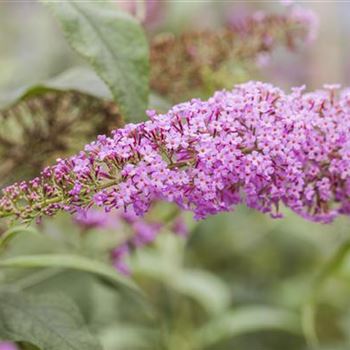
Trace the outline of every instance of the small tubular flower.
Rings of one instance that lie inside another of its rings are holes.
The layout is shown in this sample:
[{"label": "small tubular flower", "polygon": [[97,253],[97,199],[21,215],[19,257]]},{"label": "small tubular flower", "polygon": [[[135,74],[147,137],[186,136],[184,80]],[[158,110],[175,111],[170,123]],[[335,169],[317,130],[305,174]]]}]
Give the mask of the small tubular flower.
[{"label": "small tubular flower", "polygon": [[337,86],[328,86],[323,90],[310,93],[302,93],[303,87],[294,89],[288,94],[276,87],[262,82],[249,82],[238,86],[231,91],[219,91],[206,101],[195,99],[175,106],[165,114],[148,111],[149,121],[137,124],[129,124],[112,132],[111,136],[100,136],[80,153],[67,159],[59,159],[55,165],[44,169],[40,176],[30,181],[17,183],[4,189],[0,204],[0,217],[13,216],[25,221],[64,210],[72,213],[96,205],[108,212],[114,209],[130,210],[137,215],[144,215],[154,201],[161,200],[175,203],[184,210],[192,211],[198,220],[220,212],[233,210],[239,203],[276,217],[280,217],[279,208],[282,203],[306,219],[326,223],[332,221],[338,214],[350,214],[350,90],[344,90],[338,93]]}]

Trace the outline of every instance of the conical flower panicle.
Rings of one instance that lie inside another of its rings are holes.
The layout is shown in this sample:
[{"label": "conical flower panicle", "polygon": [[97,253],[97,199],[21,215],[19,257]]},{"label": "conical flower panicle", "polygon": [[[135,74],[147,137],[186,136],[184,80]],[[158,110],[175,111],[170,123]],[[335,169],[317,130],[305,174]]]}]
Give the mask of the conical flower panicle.
[{"label": "conical flower panicle", "polygon": [[243,203],[252,208],[276,217],[280,216],[279,207],[282,203],[300,215],[313,221],[328,222],[340,214],[349,214],[350,171],[350,92],[344,89],[338,97],[335,86],[326,86],[325,90],[302,94],[302,88],[295,88],[290,95],[271,85],[258,82],[249,82],[238,86],[232,91],[218,91],[207,102],[196,99],[174,106],[167,114],[158,114],[154,111],[148,111],[149,120],[139,124],[128,124],[124,128],[113,131],[110,137],[100,136],[77,155],[67,159],[61,159],[53,166],[43,170],[40,177],[28,182],[17,183],[4,189],[0,203],[1,217],[14,216],[26,221],[44,215],[52,215],[61,210],[72,212],[95,205],[102,207],[107,211],[114,209],[131,210],[138,215],[144,215],[153,201],[162,200],[175,203],[184,210],[192,211],[197,219],[221,212],[233,210],[236,205]]}]

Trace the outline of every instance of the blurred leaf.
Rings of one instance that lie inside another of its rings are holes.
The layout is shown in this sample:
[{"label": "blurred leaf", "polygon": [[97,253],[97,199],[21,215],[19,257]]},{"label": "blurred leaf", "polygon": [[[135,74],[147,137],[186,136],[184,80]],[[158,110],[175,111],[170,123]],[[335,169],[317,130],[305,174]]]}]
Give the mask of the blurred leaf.
[{"label": "blurred leaf", "polygon": [[0,267],[10,267],[33,268],[47,267],[68,268],[88,272],[103,277],[117,285],[127,287],[132,290],[141,293],[140,289],[129,279],[117,273],[115,269],[110,266],[103,263],[102,262],[85,257],[76,255],[62,254],[55,254],[47,255],[42,254],[38,255],[33,255],[21,256],[0,260]]},{"label": "blurred leaf", "polygon": [[100,336],[101,341],[105,350],[128,349],[151,349],[152,344],[157,331],[148,329],[144,327],[133,325],[119,324],[119,323],[110,326],[101,331]]},{"label": "blurred leaf", "polygon": [[149,57],[147,40],[140,25],[134,18],[123,11],[119,11],[116,5],[106,1],[86,2],[67,1],[63,2],[52,2],[48,0],[39,0],[50,8],[60,23],[66,38],[71,47],[87,61],[110,89],[115,101],[121,109],[123,115],[130,120],[139,120],[144,119],[148,101],[148,85]]},{"label": "blurred leaf", "polygon": [[13,238],[22,233],[37,234],[38,234],[37,229],[36,231],[33,227],[23,226],[25,225],[20,225],[11,228],[4,232],[0,237],[0,252]]},{"label": "blurred leaf", "polygon": [[64,91],[69,90],[74,90],[80,92],[85,93],[92,96],[104,99],[112,99],[112,95],[103,81],[97,76],[95,72],[87,67],[79,66],[71,68],[52,79],[48,81],[48,86],[55,89]]},{"label": "blurred leaf", "polygon": [[27,343],[20,342],[22,343],[20,343],[21,349],[22,350],[40,350],[39,348],[31,344]]},{"label": "blurred leaf", "polygon": [[23,99],[53,91],[60,92],[71,91],[75,91],[87,94],[98,98],[107,99],[111,99],[112,97],[107,87],[94,72],[88,68],[78,66],[68,70],[53,78],[39,83],[38,84],[25,86],[15,90],[7,92],[1,92],[0,97],[0,109],[7,109]]},{"label": "blurred leaf", "polygon": [[195,334],[196,339],[199,347],[202,348],[208,347],[222,340],[248,333],[252,333],[261,331],[276,330],[288,332],[295,334],[301,333],[298,316],[295,313],[288,311],[265,306],[248,306],[246,307],[242,307],[219,316],[206,324]]},{"label": "blurred leaf", "polygon": [[321,350],[348,350],[349,348],[349,344],[330,344],[332,345],[322,346],[321,346],[316,349]]},{"label": "blurred leaf", "polygon": [[317,298],[319,294],[327,282],[329,278],[337,272],[339,268],[343,263],[345,259],[350,251],[350,241],[344,241],[340,246],[326,264],[322,267],[314,281],[309,294],[303,307],[302,312],[302,325],[304,333],[308,343],[311,348],[319,348],[319,341],[316,329],[315,321],[316,315]]},{"label": "blurred leaf", "polygon": [[102,348],[97,339],[88,330],[78,308],[68,297],[60,295],[27,295],[23,293],[2,291],[0,294],[0,337],[7,340],[18,341],[24,341],[35,345],[44,350],[98,350]]},{"label": "blurred leaf", "polygon": [[230,302],[230,290],[221,279],[210,273],[205,271],[185,269],[170,277],[169,282],[174,290],[184,295],[191,297],[201,304],[209,313],[217,313],[226,309]]},{"label": "blurred leaf", "polygon": [[[181,257],[183,248],[181,238],[164,235],[157,243],[162,243],[160,251],[154,250],[146,250],[138,252],[137,258],[134,261],[133,268],[135,275],[146,276],[162,283],[169,287],[176,292],[191,298],[198,302],[208,313],[217,313],[222,311],[229,305],[230,299],[230,290],[221,279],[209,272],[202,270],[188,269],[181,266]],[[174,242],[171,246],[165,245],[169,242]]]}]

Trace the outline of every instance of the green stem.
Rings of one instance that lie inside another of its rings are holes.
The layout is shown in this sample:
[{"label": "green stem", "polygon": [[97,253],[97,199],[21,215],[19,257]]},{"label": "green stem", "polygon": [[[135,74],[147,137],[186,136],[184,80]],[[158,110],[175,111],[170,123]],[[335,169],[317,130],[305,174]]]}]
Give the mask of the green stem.
[{"label": "green stem", "polygon": [[[62,196],[57,196],[47,199],[40,203],[40,208],[45,208],[52,204],[59,203],[64,201],[64,197],[61,195]],[[96,192],[119,184],[119,181],[115,180],[112,180],[107,182],[96,187],[94,190]],[[4,218],[14,216],[15,214],[16,213],[10,212],[8,212],[0,211],[0,218]]]}]

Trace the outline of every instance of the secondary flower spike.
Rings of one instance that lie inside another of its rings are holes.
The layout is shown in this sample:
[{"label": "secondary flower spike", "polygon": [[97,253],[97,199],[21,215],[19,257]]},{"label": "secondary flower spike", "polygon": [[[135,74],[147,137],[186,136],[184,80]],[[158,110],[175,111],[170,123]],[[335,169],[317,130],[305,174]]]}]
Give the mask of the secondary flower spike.
[{"label": "secondary flower spike", "polygon": [[283,45],[293,50],[299,47],[300,43],[308,44],[316,37],[318,25],[318,18],[312,11],[297,6],[290,8],[286,14],[271,14],[260,11],[246,17],[230,21],[229,25],[225,28],[213,31],[208,30],[200,32],[185,32],[179,36],[160,34],[153,39],[150,52],[151,62],[150,83],[153,90],[175,102],[181,102],[194,95],[209,96],[217,89],[221,89],[225,87],[230,87],[235,83],[246,81],[246,75],[260,65],[267,62],[273,50]]},{"label": "secondary flower spike", "polygon": [[14,216],[25,222],[44,215],[52,215],[61,210],[72,212],[95,205],[102,207],[107,211],[114,209],[130,209],[138,215],[143,215],[156,199],[175,203],[183,209],[192,211],[198,219],[221,212],[233,210],[235,206],[241,203],[276,217],[280,216],[278,207],[282,203],[303,217],[314,221],[331,222],[338,214],[350,214],[350,90],[336,91],[338,87],[333,85],[325,86],[324,90],[303,94],[303,88],[295,88],[288,94],[269,84],[258,82],[249,82],[235,87],[233,91],[219,91],[206,101],[195,99],[175,106],[166,114],[158,114],[154,111],[147,111],[150,120],[139,124],[128,124],[124,128],[113,131],[110,137],[100,136],[77,155],[67,159],[59,159],[56,164],[43,170],[41,176],[27,182],[17,183],[4,189],[0,204],[0,217]]}]

